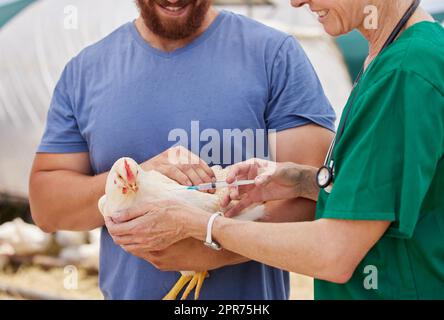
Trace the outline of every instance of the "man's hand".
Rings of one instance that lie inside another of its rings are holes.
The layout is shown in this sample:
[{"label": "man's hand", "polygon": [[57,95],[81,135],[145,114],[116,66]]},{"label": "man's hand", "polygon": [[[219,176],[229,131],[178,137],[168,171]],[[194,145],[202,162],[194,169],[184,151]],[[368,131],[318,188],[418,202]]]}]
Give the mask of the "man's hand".
[{"label": "man's hand", "polygon": [[174,271],[187,270],[200,271],[217,269],[223,266],[247,262],[246,258],[225,250],[217,252],[204,246],[202,242],[190,238],[186,227],[195,223],[196,219],[202,218],[200,225],[205,225],[208,220],[209,213],[182,203],[171,201],[153,201],[117,214],[112,217],[105,218],[107,228],[115,243],[121,246],[124,250],[133,255],[148,261],[162,271]]},{"label": "man's hand", "polygon": [[[212,182],[215,178],[214,172],[212,170],[204,161],[190,151],[183,147],[180,146],[174,147],[167,150],[155,157],[141,164],[141,167],[145,170],[155,170],[174,180],[183,185],[189,186]],[[214,190],[209,192],[214,193]]]}]

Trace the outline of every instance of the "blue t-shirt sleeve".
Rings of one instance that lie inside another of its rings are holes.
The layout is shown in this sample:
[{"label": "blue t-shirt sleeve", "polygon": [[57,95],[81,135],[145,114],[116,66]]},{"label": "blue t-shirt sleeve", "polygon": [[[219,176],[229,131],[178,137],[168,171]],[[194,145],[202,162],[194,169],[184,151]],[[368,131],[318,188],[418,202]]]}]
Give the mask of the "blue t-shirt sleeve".
[{"label": "blue t-shirt sleeve", "polygon": [[316,124],[334,131],[335,129],[335,113],[328,100],[325,94],[318,78],[309,60],[301,46],[294,37],[289,36],[282,44],[275,56],[270,76],[270,97],[265,115],[266,123],[268,129],[273,129],[280,131],[312,123]]},{"label": "blue t-shirt sleeve", "polygon": [[69,153],[88,152],[88,147],[86,141],[82,136],[74,112],[74,101],[72,93],[74,84],[72,69],[72,62],[66,66],[60,79],[55,88],[48,114],[46,128],[41,143],[38,148],[37,153]]}]

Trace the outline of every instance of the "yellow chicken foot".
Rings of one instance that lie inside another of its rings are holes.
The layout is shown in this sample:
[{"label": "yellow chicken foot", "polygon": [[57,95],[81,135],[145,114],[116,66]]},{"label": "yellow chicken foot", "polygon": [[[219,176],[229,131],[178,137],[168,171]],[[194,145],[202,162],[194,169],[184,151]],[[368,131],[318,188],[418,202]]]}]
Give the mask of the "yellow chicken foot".
[{"label": "yellow chicken foot", "polygon": [[196,272],[192,279],[189,283],[185,291],[182,296],[181,300],[186,300],[193,289],[196,288],[194,299],[198,300],[203,283],[205,278],[208,274],[205,270],[204,272]]},{"label": "yellow chicken foot", "polygon": [[198,273],[195,273],[188,285],[186,289],[181,298],[181,300],[186,300],[191,291],[195,288],[198,280]]},{"label": "yellow chicken foot", "polygon": [[195,276],[183,275],[179,279],[174,286],[170,291],[162,300],[176,300],[176,299],[178,295],[185,285],[191,281],[194,277]]},{"label": "yellow chicken foot", "polygon": [[208,272],[206,271],[196,274],[198,275],[198,279],[197,286],[195,292],[195,300],[198,300],[199,298],[200,293],[201,289],[206,277],[208,276]]}]

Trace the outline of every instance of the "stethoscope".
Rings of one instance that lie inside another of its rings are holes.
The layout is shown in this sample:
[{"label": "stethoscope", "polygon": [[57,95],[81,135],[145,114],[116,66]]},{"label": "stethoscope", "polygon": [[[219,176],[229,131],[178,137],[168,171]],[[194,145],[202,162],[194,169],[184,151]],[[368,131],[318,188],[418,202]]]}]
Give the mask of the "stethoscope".
[{"label": "stethoscope", "polygon": [[[355,90],[361,79],[364,73],[364,66],[355,80],[352,90],[353,94],[350,105],[347,111],[342,125],[332,142],[330,146],[323,165],[318,171],[316,179],[319,187],[327,192],[331,192],[335,177],[335,161],[333,158],[333,154],[336,146],[342,137],[348,120],[349,115],[353,107],[357,94],[359,91],[359,86],[357,92]],[[393,43],[410,18],[411,18],[421,3],[421,0],[415,0],[406,12],[394,29],[382,48],[380,53]]]}]

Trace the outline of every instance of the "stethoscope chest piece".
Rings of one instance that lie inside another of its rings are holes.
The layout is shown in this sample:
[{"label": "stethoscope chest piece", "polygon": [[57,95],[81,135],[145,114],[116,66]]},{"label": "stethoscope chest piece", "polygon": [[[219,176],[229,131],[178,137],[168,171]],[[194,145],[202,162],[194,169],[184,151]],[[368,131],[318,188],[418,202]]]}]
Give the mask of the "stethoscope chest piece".
[{"label": "stethoscope chest piece", "polygon": [[334,177],[334,171],[333,173],[334,168],[333,166],[323,165],[319,170],[316,177],[318,187],[322,189],[328,193],[330,193],[332,189],[333,185]]},{"label": "stethoscope chest piece", "polygon": [[335,147],[336,141],[336,135],[330,146],[324,162],[324,165],[320,167],[317,173],[316,178],[316,182],[319,188],[322,189],[328,193],[330,193],[333,185],[334,180],[335,168],[335,162],[333,158],[333,151]]}]

